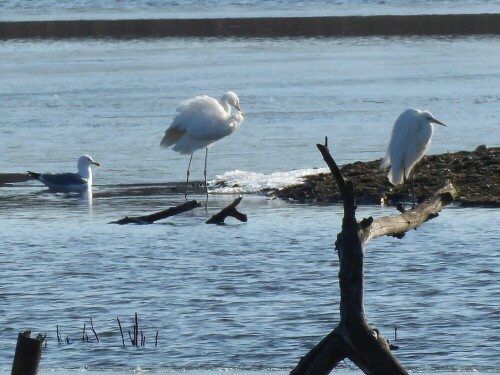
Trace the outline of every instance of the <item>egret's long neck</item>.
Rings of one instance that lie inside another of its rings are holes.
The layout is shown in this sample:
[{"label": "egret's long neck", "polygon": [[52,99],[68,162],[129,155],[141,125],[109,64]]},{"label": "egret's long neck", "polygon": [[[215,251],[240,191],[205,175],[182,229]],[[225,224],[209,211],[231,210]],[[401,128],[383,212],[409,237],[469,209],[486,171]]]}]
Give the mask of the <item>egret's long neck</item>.
[{"label": "egret's long neck", "polygon": [[223,108],[227,115],[230,115],[231,113],[231,107],[229,103],[225,100],[224,100],[220,102]]}]

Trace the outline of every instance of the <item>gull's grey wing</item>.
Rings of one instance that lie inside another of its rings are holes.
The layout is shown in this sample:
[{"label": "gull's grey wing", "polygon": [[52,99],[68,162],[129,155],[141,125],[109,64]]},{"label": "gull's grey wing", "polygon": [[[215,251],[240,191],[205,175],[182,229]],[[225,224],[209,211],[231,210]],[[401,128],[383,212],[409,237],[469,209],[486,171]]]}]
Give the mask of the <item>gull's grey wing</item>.
[{"label": "gull's grey wing", "polygon": [[38,178],[38,180],[46,185],[49,189],[63,191],[67,191],[84,190],[88,185],[88,180],[82,177],[76,173],[63,173],[59,174],[51,173],[42,173]]}]

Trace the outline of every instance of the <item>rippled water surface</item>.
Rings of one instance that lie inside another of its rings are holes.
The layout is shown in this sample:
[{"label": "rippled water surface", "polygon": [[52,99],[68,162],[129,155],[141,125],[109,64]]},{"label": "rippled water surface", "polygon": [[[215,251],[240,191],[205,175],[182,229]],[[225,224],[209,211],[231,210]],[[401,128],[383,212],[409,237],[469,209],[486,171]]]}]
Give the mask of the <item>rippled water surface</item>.
[{"label": "rippled water surface", "polygon": [[[95,199],[91,208],[76,198],[26,192],[25,203],[2,213],[3,238],[2,263],[2,358],[9,358],[18,331],[27,327],[47,333],[48,347],[43,356],[43,367],[129,368],[139,366],[146,368],[287,368],[334,327],[338,319],[337,257],[332,247],[340,225],[341,211],[335,206],[302,206],[250,196],[244,198],[240,209],[250,217],[247,224],[229,220],[226,226],[205,225],[205,221],[216,208],[230,202],[230,197],[213,197],[207,213],[203,208],[151,226],[120,226],[106,223],[136,211],[150,211],[176,203],[160,197],[148,199]],[[369,243],[366,260],[366,308],[370,322],[391,339],[394,325],[398,325],[399,359],[410,368],[460,368],[497,369],[499,331],[498,254],[495,247],[499,237],[497,230],[500,220],[497,211],[484,209],[471,210],[450,208],[444,211],[439,217],[400,240],[385,238]],[[128,330],[136,311],[147,338],[146,348],[122,347],[116,316]],[[91,318],[101,337],[101,343],[80,343],[82,327]],[[388,214],[387,208],[360,208],[360,216]],[[70,344],[56,345],[56,324],[64,338],[70,337]],[[157,348],[152,344],[157,329],[159,333]],[[463,332],[467,332],[467,341],[462,340]]]},{"label": "rippled water surface", "polygon": [[[34,181],[0,188],[0,274],[0,371],[9,370],[18,331],[47,332],[48,348],[43,352],[42,369],[94,369],[213,369],[234,368],[251,370],[288,369],[338,323],[338,261],[332,246],[340,227],[341,209],[337,206],[300,205],[246,194],[239,208],[250,217],[246,224],[230,219],[225,226],[205,225],[205,220],[235,197],[211,193],[207,212],[201,208],[150,226],[120,226],[107,223],[125,216],[149,213],[183,202],[181,194],[123,194],[121,184],[160,183],[183,180],[188,159],[158,146],[180,100],[203,92],[217,97],[230,88],[238,93],[247,117],[238,132],[215,144],[209,155],[209,179],[233,170],[266,173],[324,166],[314,145],[328,135],[332,152],[340,163],[382,158],[393,121],[407,107],[427,108],[450,127],[436,130],[431,153],[500,145],[499,119],[500,45],[498,38],[432,39],[390,38],[345,39],[240,40],[56,41],[12,41],[0,43],[0,151],[0,172],[73,171],[78,155],[89,152],[104,165],[95,171],[94,199],[48,193]],[[395,324],[398,328],[398,357],[409,370],[459,370],[500,371],[499,215],[497,210],[447,208],[436,218],[400,240],[383,237],[368,244],[366,256],[366,309],[370,323],[391,340]],[[128,331],[136,311],[147,339],[144,348],[122,347],[116,316]],[[91,317],[102,342],[81,343],[83,325],[89,326]],[[391,208],[359,207],[359,217],[394,213]],[[193,159],[192,178],[202,179],[202,152]],[[56,325],[70,344],[56,342]],[[158,346],[153,344],[158,330]]]},{"label": "rippled water surface", "polygon": [[[435,130],[431,153],[474,149],[479,144],[500,145],[500,98],[498,90],[500,71],[500,42],[499,38],[430,39],[394,38],[346,38],[342,39],[247,40],[177,39],[117,41],[10,41],[1,43],[0,80],[0,147],[3,151],[0,170],[6,172],[73,170],[79,155],[89,153],[104,166],[96,171],[96,184],[152,182],[183,180],[189,158],[159,148],[159,143],[181,100],[204,93],[218,97],[230,89],[239,94],[246,119],[240,129],[230,137],[220,141],[212,148],[208,168],[209,180],[234,169],[263,173],[324,166],[314,145],[328,136],[338,163],[377,159],[383,156],[394,121],[403,110],[410,107],[427,109],[450,127]],[[193,162],[192,178],[202,179],[203,153],[196,153]]]}]

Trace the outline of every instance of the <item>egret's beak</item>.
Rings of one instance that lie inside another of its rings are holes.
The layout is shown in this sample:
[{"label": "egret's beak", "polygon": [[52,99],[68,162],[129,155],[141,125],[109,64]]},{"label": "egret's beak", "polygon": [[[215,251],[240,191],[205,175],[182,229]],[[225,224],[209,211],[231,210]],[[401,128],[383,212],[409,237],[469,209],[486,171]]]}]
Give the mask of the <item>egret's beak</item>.
[{"label": "egret's beak", "polygon": [[447,127],[447,125],[438,120],[434,118],[430,121],[433,123],[439,124],[439,125]]},{"label": "egret's beak", "polygon": [[100,166],[102,165],[98,162],[94,161],[93,162],[94,165],[99,167]]},{"label": "egret's beak", "polygon": [[244,118],[245,117],[244,114],[241,109],[238,103],[237,105],[236,103],[235,107],[241,114]]}]

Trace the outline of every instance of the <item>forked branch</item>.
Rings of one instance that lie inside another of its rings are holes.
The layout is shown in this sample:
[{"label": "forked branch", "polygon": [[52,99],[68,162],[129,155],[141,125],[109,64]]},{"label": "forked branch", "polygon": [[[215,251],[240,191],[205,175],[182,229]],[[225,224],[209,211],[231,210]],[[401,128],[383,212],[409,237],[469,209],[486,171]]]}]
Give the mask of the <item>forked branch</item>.
[{"label": "forked branch", "polygon": [[206,221],[206,224],[220,224],[224,223],[224,220],[229,216],[233,217],[242,222],[247,222],[247,215],[240,212],[236,209],[237,205],[242,201],[242,195],[236,199],[229,205],[216,214]]},{"label": "forked branch", "polygon": [[391,235],[402,237],[405,232],[415,228],[437,215],[439,211],[457,196],[455,188],[449,183],[429,200],[415,209],[399,215],[375,219],[371,218],[365,219],[358,223],[355,216],[356,205],[353,185],[350,181],[346,181],[325,145],[316,145],[330,169],[339,188],[343,200],[344,214],[341,232],[337,235],[336,248],[339,257],[340,315],[340,321],[336,328],[302,358],[291,374],[296,375],[327,375],[343,359],[348,358],[366,374],[385,375],[407,375],[406,371],[391,353],[389,342],[380,335],[377,330],[372,329],[366,319],[363,300],[364,288],[364,246],[368,240],[385,235]]}]

